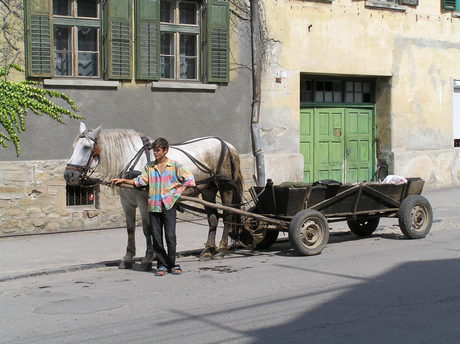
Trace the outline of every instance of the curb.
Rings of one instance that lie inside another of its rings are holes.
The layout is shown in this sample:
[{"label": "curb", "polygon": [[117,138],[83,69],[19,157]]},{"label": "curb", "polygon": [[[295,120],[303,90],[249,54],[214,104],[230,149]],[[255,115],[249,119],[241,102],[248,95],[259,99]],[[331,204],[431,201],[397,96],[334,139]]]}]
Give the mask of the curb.
[{"label": "curb", "polygon": [[[104,267],[111,267],[118,266],[122,260],[120,259],[114,260],[91,263],[76,265],[69,266],[60,268],[40,270],[38,271],[28,272],[5,276],[0,276],[0,283],[31,277],[36,277],[57,274],[63,273],[80,271],[99,268]],[[177,253],[177,257],[184,257],[194,255],[198,255],[203,249],[197,249],[193,250],[182,251]],[[135,262],[139,262],[143,259],[141,257],[133,259]]]},{"label": "curb", "polygon": [[[59,268],[42,270],[31,272],[21,273],[13,275],[4,276],[0,276],[0,283],[31,277],[36,277],[48,275],[86,270],[104,267],[111,267],[118,266],[122,260],[120,259],[116,260],[104,261],[99,262],[76,265]],[[182,251],[177,253],[177,257],[197,256],[201,253],[202,249],[193,249],[191,250]],[[229,247],[228,251],[232,251],[238,248],[244,247],[238,244],[239,245],[233,245]],[[287,237],[286,238],[278,239],[277,243],[280,243],[288,241]],[[140,257],[134,259],[135,262],[139,262],[143,259]]]}]

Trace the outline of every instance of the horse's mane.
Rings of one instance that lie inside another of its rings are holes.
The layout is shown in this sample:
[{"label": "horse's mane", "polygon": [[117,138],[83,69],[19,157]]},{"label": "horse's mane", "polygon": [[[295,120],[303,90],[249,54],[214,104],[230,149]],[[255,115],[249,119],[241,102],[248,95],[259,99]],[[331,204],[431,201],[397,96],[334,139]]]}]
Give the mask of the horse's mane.
[{"label": "horse's mane", "polygon": [[134,157],[135,152],[141,147],[136,147],[135,139],[142,137],[142,134],[130,129],[108,129],[106,130],[100,130],[98,137],[98,145],[101,151],[99,164],[96,170],[103,180],[114,178],[126,167],[125,164]]}]

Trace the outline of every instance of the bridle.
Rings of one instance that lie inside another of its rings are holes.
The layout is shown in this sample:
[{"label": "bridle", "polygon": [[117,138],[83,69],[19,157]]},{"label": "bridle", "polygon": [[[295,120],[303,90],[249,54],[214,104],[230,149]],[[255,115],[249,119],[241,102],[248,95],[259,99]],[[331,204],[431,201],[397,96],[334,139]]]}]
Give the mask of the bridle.
[{"label": "bridle", "polygon": [[[99,156],[101,152],[97,142],[97,139],[94,139],[90,137],[86,137],[84,133],[83,133],[78,137],[81,138],[85,138],[89,139],[94,142],[94,145],[91,151],[91,153],[86,164],[87,165],[81,165],[69,164],[66,166],[66,170],[72,170],[80,172],[79,182],[80,181],[82,181],[89,177],[94,173],[95,169],[95,168],[91,170],[90,167],[94,160],[94,157]],[[91,173],[88,175],[89,171]]]}]

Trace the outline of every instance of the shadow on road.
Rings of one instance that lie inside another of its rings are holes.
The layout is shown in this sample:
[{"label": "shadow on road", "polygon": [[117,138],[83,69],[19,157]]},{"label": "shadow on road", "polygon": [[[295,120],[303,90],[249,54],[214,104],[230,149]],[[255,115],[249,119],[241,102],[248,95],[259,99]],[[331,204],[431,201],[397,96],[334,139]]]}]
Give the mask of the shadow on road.
[{"label": "shadow on road", "polygon": [[[398,266],[387,273],[360,284],[350,287],[349,292],[341,293],[332,301],[324,304],[283,325],[247,333],[247,337],[254,338],[254,343],[400,343],[457,343],[460,336],[460,258],[450,260],[435,260],[405,263]],[[301,297],[297,300],[307,307],[308,297]]]}]

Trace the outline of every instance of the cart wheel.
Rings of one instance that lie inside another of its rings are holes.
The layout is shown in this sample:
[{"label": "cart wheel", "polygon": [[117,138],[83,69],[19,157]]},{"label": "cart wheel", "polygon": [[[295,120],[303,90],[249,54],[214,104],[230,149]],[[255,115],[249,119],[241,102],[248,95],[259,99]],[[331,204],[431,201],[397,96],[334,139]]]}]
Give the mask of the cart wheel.
[{"label": "cart wheel", "polygon": [[293,218],[289,228],[289,241],[296,254],[310,256],[319,254],[327,244],[329,237],[329,226],[327,221],[323,214],[315,210],[307,209],[299,212]]},{"label": "cart wheel", "polygon": [[380,218],[371,218],[369,219],[351,220],[347,220],[347,222],[348,226],[352,233],[359,236],[370,236],[377,228],[379,224]]},{"label": "cart wheel", "polygon": [[273,230],[267,230],[264,239],[257,244],[255,248],[256,249],[267,249],[271,247],[276,241],[278,237],[279,233],[279,231]]},{"label": "cart wheel", "polygon": [[400,206],[399,215],[399,225],[402,232],[406,238],[413,239],[418,239],[423,238],[430,232],[433,219],[433,213],[431,205],[427,199],[420,195],[411,195],[404,199]]},{"label": "cart wheel", "polygon": [[[262,221],[249,217],[245,217],[242,219],[243,227],[243,232],[240,236],[239,241],[242,245],[248,247],[252,247],[252,249],[266,249],[272,246],[276,241],[280,232],[276,230],[271,230],[267,228],[268,226]],[[248,209],[248,212],[253,213],[258,213],[256,207],[252,207]],[[254,235],[258,238],[255,240]],[[254,242],[258,243],[254,246]]]}]

